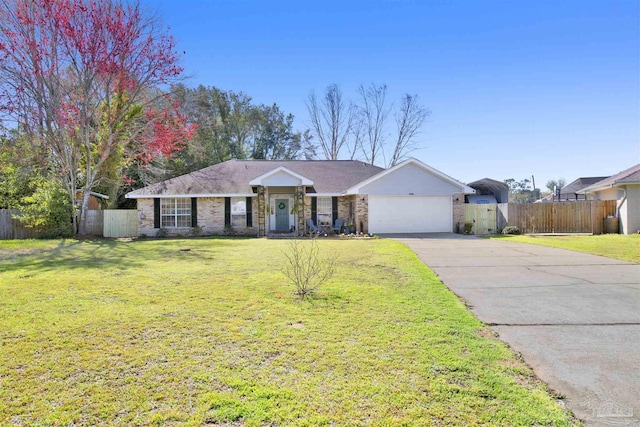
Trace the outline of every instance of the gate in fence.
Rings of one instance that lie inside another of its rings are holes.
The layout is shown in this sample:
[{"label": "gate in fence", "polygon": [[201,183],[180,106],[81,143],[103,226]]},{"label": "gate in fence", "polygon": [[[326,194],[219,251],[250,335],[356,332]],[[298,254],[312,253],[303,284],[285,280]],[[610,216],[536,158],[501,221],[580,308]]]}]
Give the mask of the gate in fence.
[{"label": "gate in fence", "polygon": [[104,237],[118,238],[123,237],[134,237],[138,235],[138,215],[137,210],[104,210],[104,222],[103,233]]},{"label": "gate in fence", "polygon": [[497,232],[497,213],[498,209],[496,204],[467,204],[465,207],[465,224],[471,224],[471,233],[477,235],[482,235],[493,234]]}]

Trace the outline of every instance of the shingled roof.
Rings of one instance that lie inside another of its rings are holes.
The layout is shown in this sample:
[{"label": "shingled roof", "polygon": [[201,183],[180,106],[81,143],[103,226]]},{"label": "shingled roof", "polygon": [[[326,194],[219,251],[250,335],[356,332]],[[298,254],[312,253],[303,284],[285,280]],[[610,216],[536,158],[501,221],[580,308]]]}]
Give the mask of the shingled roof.
[{"label": "shingled roof", "polygon": [[581,177],[568,184],[561,188],[561,195],[567,195],[574,196],[578,191],[590,186],[607,178],[608,177]]},{"label": "shingled roof", "polygon": [[291,171],[310,179],[314,182],[311,192],[322,194],[341,194],[351,187],[385,170],[359,161],[343,160],[332,161],[326,160],[311,161],[297,160],[282,161],[262,160],[230,160],[197,171],[142,188],[128,193],[125,197],[132,198],[141,198],[148,196],[196,195],[201,196],[238,194],[236,195],[252,194],[253,190],[249,182],[253,179],[263,175],[279,167],[284,167]]},{"label": "shingled roof", "polygon": [[633,184],[640,184],[640,164],[637,164],[629,168],[616,174],[602,180],[590,186],[583,189],[578,193],[584,193],[596,191],[620,185]]}]

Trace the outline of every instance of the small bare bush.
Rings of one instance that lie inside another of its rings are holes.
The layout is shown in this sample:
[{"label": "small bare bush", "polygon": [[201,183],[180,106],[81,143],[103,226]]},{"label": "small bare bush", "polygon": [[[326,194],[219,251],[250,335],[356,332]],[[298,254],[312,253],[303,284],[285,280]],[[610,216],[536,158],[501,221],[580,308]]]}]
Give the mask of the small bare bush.
[{"label": "small bare bush", "polygon": [[287,260],[283,272],[286,277],[291,281],[295,288],[295,294],[302,300],[312,295],[317,289],[331,278],[335,273],[337,262],[335,255],[321,256],[319,247],[315,238],[308,243],[297,240],[292,240],[287,250],[283,252]]}]

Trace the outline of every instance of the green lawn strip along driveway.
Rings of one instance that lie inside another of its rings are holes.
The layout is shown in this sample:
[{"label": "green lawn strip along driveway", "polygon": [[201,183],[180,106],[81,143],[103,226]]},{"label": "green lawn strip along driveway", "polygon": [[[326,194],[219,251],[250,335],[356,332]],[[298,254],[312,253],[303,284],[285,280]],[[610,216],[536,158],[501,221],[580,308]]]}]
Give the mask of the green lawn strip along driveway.
[{"label": "green lawn strip along driveway", "polygon": [[523,243],[527,243],[566,249],[634,262],[640,263],[640,234],[630,235],[607,234],[605,235],[583,236],[510,236],[492,236],[491,239],[503,239]]},{"label": "green lawn strip along driveway", "polygon": [[312,301],[296,301],[281,272],[287,240],[257,239],[170,239],[127,242],[105,241],[54,241],[48,245],[25,241],[23,255],[5,256],[20,246],[13,242],[0,242],[0,425],[201,425],[207,423],[250,425],[570,425],[575,422],[555,401],[514,353],[492,335],[406,246],[390,240],[358,241],[320,241],[321,250],[339,255],[337,274]]}]

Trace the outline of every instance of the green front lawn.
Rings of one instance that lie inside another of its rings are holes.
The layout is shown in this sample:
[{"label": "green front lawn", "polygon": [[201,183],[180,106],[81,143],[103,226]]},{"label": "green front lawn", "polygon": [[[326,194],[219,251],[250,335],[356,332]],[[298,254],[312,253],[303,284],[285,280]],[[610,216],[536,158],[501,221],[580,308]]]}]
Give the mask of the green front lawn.
[{"label": "green front lawn", "polygon": [[183,240],[0,242],[0,425],[122,425],[324,426],[397,425],[570,425],[576,422],[561,408],[522,362],[465,308],[405,246],[390,240],[355,241],[321,240],[321,250],[339,255],[338,273],[312,301],[296,301],[281,272],[287,240],[245,239],[188,239]]},{"label": "green front lawn", "polygon": [[640,263],[640,234],[630,235],[608,234],[603,235],[585,236],[512,236],[514,235],[505,236],[499,235],[490,237],[493,239],[505,239],[509,241],[542,245],[588,253],[624,260]]}]

